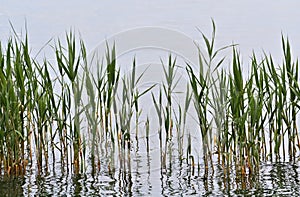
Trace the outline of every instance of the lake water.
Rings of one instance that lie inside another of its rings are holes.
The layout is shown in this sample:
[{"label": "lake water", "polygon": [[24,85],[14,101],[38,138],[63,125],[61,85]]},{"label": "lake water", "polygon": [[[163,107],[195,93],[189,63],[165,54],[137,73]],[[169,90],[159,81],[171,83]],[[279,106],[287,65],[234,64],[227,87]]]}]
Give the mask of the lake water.
[{"label": "lake water", "polygon": [[210,175],[205,179],[195,171],[193,176],[191,169],[174,164],[169,166],[167,172],[155,171],[143,171],[140,169],[151,169],[146,157],[142,156],[134,159],[131,173],[118,171],[113,174],[104,171],[93,175],[89,174],[74,175],[57,173],[58,174],[39,175],[33,174],[22,177],[2,177],[0,180],[1,184],[0,188],[2,196],[100,196],[194,196],[300,196],[299,179],[300,170],[298,165],[292,165],[285,163],[277,163],[275,164],[265,163],[261,166],[260,173],[252,176],[241,179],[236,178],[234,174],[228,176],[224,175],[223,169],[216,166],[215,173]]},{"label": "lake water", "polygon": [[[15,0],[9,1],[0,0],[0,36],[1,42],[5,42],[12,31],[9,20],[18,34],[24,34],[25,20],[27,25],[32,53],[36,54],[51,38],[64,38],[65,32],[72,28],[79,32],[85,42],[89,53],[103,44],[103,40],[119,40],[121,56],[125,63],[135,55],[142,60],[143,65],[160,62],[161,49],[174,50],[179,54],[183,54],[188,60],[195,61],[188,53],[191,45],[182,45],[181,41],[188,40],[192,43],[201,39],[199,29],[207,35],[211,35],[211,17],[216,22],[217,32],[217,47],[237,43],[243,57],[247,60],[253,50],[260,55],[264,51],[272,54],[274,58],[280,62],[282,57],[281,40],[281,34],[289,37],[295,58],[300,54],[300,47],[299,26],[300,22],[299,1],[267,0],[238,1],[230,0],[221,1],[215,0],[206,1],[202,0],[185,0],[145,1],[131,0],[119,2],[90,0],[86,1],[42,1],[32,0],[19,2]],[[262,163],[257,174],[238,179],[233,168],[228,168],[232,173],[227,176],[223,169],[216,164],[214,173],[210,172],[208,178],[203,178],[203,163],[193,169],[185,164],[178,162],[178,148],[175,144],[170,147],[166,169],[161,169],[158,158],[157,135],[152,135],[150,142],[150,153],[145,152],[145,142],[142,138],[139,143],[140,148],[135,147],[131,152],[131,161],[125,170],[117,166],[112,170],[107,170],[106,159],[103,155],[101,169],[98,174],[93,174],[88,171],[84,174],[74,175],[70,172],[62,171],[59,164],[53,164],[48,173],[39,175],[33,167],[29,169],[24,177],[0,177],[0,191],[2,196],[46,196],[50,195],[59,196],[115,196],[172,196],[186,195],[237,196],[250,195],[281,196],[300,196],[300,167],[299,163]],[[50,46],[41,52],[40,57],[52,50]],[[135,41],[141,41],[134,45],[130,45]],[[167,44],[173,45],[163,45],[168,38]],[[129,32],[129,38],[126,33]]]}]

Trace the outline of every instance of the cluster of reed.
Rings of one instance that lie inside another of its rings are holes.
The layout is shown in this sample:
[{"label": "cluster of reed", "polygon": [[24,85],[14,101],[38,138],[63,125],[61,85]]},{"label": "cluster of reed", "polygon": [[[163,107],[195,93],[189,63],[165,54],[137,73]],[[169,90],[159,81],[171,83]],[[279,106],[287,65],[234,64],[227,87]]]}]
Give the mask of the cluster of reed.
[{"label": "cluster of reed", "polygon": [[[131,122],[135,114],[135,120],[138,125],[140,112],[138,99],[152,89],[154,85],[140,92],[137,86],[142,76],[136,76],[136,66],[134,60],[131,75],[122,77],[122,97],[117,97],[116,95],[120,79],[120,73],[116,63],[115,46],[111,49],[107,48],[105,64],[97,59],[93,64],[97,69],[96,75],[90,74],[90,67],[83,41],[75,39],[75,35],[71,32],[66,35],[66,42],[65,47],[59,39],[53,48],[55,53],[55,62],[50,62],[45,58],[42,64],[30,56],[27,35],[23,41],[16,36],[8,40],[5,47],[0,46],[1,110],[1,133],[0,152],[1,170],[6,174],[23,174],[28,164],[37,168],[39,172],[47,171],[50,165],[49,157],[54,170],[56,161],[61,161],[62,170],[69,171],[70,167],[75,173],[81,172],[87,168],[85,164],[87,160],[91,160],[93,172],[96,167],[100,168],[100,155],[111,153],[111,165],[114,165],[115,148],[119,146],[120,160],[125,157],[124,149],[130,150],[130,140]],[[138,134],[138,127],[136,127],[136,137]],[[117,103],[122,107],[117,109]]]},{"label": "cluster of reed", "polygon": [[[72,169],[74,173],[79,173],[90,167],[94,171],[102,166],[101,158],[107,158],[108,170],[114,170],[116,157],[123,169],[130,164],[130,156],[133,134],[138,144],[140,117],[142,110],[138,99],[151,91],[153,103],[158,119],[158,133],[161,163],[161,168],[165,169],[168,155],[171,163],[174,131],[176,136],[180,165],[185,158],[187,165],[196,166],[195,154],[192,150],[191,132],[187,133],[187,116],[193,102],[199,128],[193,128],[199,136],[205,170],[205,174],[214,167],[214,154],[224,167],[234,163],[239,174],[251,173],[263,160],[285,160],[288,155],[290,161],[295,161],[300,145],[297,128],[297,115],[299,110],[300,88],[298,84],[298,61],[293,63],[289,41],[282,38],[284,57],[283,65],[275,66],[272,57],[267,55],[259,62],[254,53],[251,59],[250,72],[246,75],[243,71],[240,55],[234,45],[215,49],[215,26],[213,22],[213,33],[211,39],[202,34],[206,50],[199,48],[199,65],[198,69],[189,65],[177,65],[176,59],[170,55],[166,65],[162,60],[164,79],[157,95],[153,91],[156,83],[141,91],[138,85],[146,71],[137,77],[136,60],[133,60],[131,72],[127,75],[121,76],[116,57],[116,49],[107,47],[105,59],[101,61],[96,55],[89,62],[83,41],[76,39],[73,33],[67,33],[65,47],[59,39],[53,47],[56,57],[55,62],[50,62],[46,59],[41,63],[31,57],[27,35],[23,41],[17,37],[10,38],[4,46],[0,46],[0,170],[6,174],[24,174],[27,165],[35,165],[39,172],[47,171],[51,163],[55,168],[55,161],[60,161],[63,170]],[[186,88],[184,105],[174,102],[175,90],[181,78],[176,75],[179,68],[185,68],[189,80]],[[227,63],[224,58],[219,59],[219,52],[231,49],[233,52],[232,59]],[[148,117],[145,123],[145,136],[147,144],[147,151],[149,151],[149,142],[150,122]],[[91,61],[97,70],[94,74],[90,71]],[[198,166],[202,163],[198,159]]]},{"label": "cluster of reed", "polygon": [[[16,36],[8,40],[5,47],[1,46],[0,54],[1,98],[1,170],[8,174],[23,174],[28,163],[31,165],[35,164],[40,172],[43,167],[47,169],[49,165],[49,157],[52,156],[54,163],[57,149],[61,154],[61,159],[62,163],[70,161],[68,156],[73,155],[74,166],[76,170],[82,153],[82,144],[80,136],[80,122],[79,113],[80,97],[81,91],[78,87],[78,79],[77,75],[79,64],[85,59],[84,54],[85,51],[83,43],[81,43],[81,56],[76,57],[75,49],[76,49],[74,36],[70,33],[67,37],[67,44],[68,48],[64,49],[59,40],[55,48],[57,64],[55,68],[45,59],[42,64],[38,62],[30,56],[27,34],[24,40],[22,40]],[[73,152],[69,148],[70,142],[74,143]],[[73,106],[75,111],[71,113]],[[51,73],[55,73],[55,78]],[[58,69],[59,73],[54,72]]]},{"label": "cluster of reed", "polygon": [[[287,155],[290,161],[295,161],[300,144],[297,128],[297,115],[299,110],[299,106],[298,61],[293,62],[289,40],[282,37],[282,42],[284,57],[283,63],[275,66],[272,56],[265,54],[261,61],[258,61],[255,54],[252,55],[250,66],[242,64],[240,54],[234,45],[218,49],[214,49],[215,35],[215,26],[213,22],[213,34],[211,40],[202,34],[206,48],[206,52],[199,51],[200,72],[196,74],[189,65],[187,69],[190,77],[191,86],[194,94],[194,104],[198,117],[203,149],[203,155],[206,168],[210,167],[208,163],[211,160],[211,167],[213,171],[212,159],[213,146],[218,157],[218,161],[224,166],[228,166],[234,163],[238,174],[244,175],[258,168],[261,161],[286,161]],[[232,58],[229,64],[224,62],[225,58],[217,58],[218,54],[228,48],[232,48]],[[215,137],[215,142],[211,142],[213,138],[212,133]],[[202,70],[206,67],[206,71]]]}]

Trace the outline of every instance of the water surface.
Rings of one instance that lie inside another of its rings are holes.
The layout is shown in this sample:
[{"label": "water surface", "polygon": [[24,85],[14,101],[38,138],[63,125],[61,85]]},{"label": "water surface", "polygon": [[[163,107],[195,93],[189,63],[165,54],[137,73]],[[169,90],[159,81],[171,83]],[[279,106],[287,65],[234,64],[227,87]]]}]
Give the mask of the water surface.
[{"label": "water surface", "polygon": [[[172,29],[186,35],[193,40],[201,39],[199,29],[210,36],[211,31],[211,17],[215,20],[217,27],[217,47],[237,42],[242,55],[246,59],[251,55],[253,49],[259,53],[263,51],[270,52],[276,60],[281,60],[281,33],[289,36],[295,56],[300,56],[300,47],[299,26],[300,22],[299,1],[275,1],[267,0],[237,1],[231,0],[221,1],[187,0],[145,1],[131,0],[119,2],[90,0],[86,1],[39,1],[35,0],[27,1],[14,1],[1,2],[0,15],[0,38],[3,43],[12,32],[9,21],[10,20],[18,34],[24,34],[24,24],[26,20],[31,47],[33,54],[37,53],[49,39],[58,37],[63,38],[66,31],[72,28],[79,32],[86,43],[88,51],[91,51],[106,39],[124,31],[142,27],[156,27]],[[131,157],[130,164],[125,168],[121,168],[117,160],[113,169],[108,169],[107,158],[103,156],[99,172],[92,174],[87,166],[86,173],[75,175],[70,171],[62,170],[59,163],[55,163],[48,171],[41,174],[37,173],[34,165],[29,167],[26,175],[17,177],[0,177],[0,191],[3,196],[45,196],[49,195],[58,196],[95,196],[99,195],[150,196],[207,195],[244,196],[258,195],[273,196],[300,196],[299,177],[300,168],[299,163],[262,163],[258,172],[243,178],[236,174],[233,167],[229,167],[230,175],[226,174],[221,166],[216,163],[214,174],[210,171],[207,178],[203,176],[204,171],[201,163],[193,168],[178,159],[178,149],[175,145],[171,146],[166,167],[161,169],[159,157],[159,150],[157,146],[158,137],[155,133],[151,139],[149,154],[145,150],[145,141],[140,140],[140,149],[136,145],[130,153]],[[49,46],[40,55],[48,54],[52,50]]]}]

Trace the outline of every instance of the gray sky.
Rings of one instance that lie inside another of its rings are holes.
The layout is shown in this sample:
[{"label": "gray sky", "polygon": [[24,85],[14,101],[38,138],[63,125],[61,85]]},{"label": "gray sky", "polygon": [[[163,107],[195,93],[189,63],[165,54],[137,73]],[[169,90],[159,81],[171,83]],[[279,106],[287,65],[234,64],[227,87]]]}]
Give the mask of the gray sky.
[{"label": "gray sky", "polygon": [[295,56],[300,53],[300,39],[299,35],[300,13],[298,10],[300,5],[299,1],[270,0],[258,1],[260,0],[242,1],[226,0],[222,1],[216,0],[211,0],[207,1],[201,0],[166,0],[162,1],[156,0],[147,1],[133,0],[121,1],[117,3],[107,0],[93,0],[81,1],[77,0],[61,1],[56,0],[50,1],[43,1],[33,0],[21,1],[11,0],[7,1],[1,0],[0,15],[0,35],[1,41],[8,36],[10,29],[8,20],[12,22],[16,30],[20,31],[24,25],[25,18],[26,19],[29,33],[31,46],[33,50],[37,50],[52,37],[63,37],[66,31],[72,27],[79,31],[86,43],[88,50],[92,50],[104,39],[123,31],[142,26],[154,26],[170,28],[183,33],[189,36],[193,39],[200,39],[200,35],[197,29],[197,27],[210,36],[211,28],[211,18],[214,19],[217,25],[217,43],[221,46],[234,42],[239,44],[240,51],[245,57],[250,56],[253,49],[259,53],[263,48],[266,52],[270,52],[276,57],[281,56],[281,31],[285,35],[289,36]]}]

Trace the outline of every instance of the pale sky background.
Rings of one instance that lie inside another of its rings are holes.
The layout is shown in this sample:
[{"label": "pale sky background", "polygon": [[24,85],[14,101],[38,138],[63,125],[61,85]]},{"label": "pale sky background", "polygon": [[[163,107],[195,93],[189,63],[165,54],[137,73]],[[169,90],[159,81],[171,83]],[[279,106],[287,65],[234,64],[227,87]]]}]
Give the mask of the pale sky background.
[{"label": "pale sky background", "polygon": [[39,49],[51,38],[64,37],[65,32],[71,28],[71,27],[80,32],[87,45],[87,50],[92,50],[103,40],[122,31],[144,26],[149,26],[166,27],[181,32],[194,39],[199,39],[200,35],[197,29],[198,28],[208,35],[210,35],[211,29],[211,17],[215,20],[217,27],[217,42],[220,46],[233,43],[238,43],[240,50],[244,57],[250,56],[253,48],[258,54],[263,50],[271,53],[276,57],[281,56],[281,32],[285,35],[289,36],[295,56],[299,56],[300,52],[300,38],[299,34],[300,26],[300,14],[299,9],[300,5],[300,1],[294,0],[266,0],[262,1],[258,0],[244,1],[226,0],[222,1],[216,0],[163,0],[165,1],[153,0],[149,1],[143,0],[128,0],[124,1],[94,0],[81,1],[77,0],[60,1],[56,0],[49,1],[29,0],[25,1],[7,0],[0,0],[0,37],[3,42],[8,36],[11,29],[9,23],[10,20],[17,31],[20,32],[26,20],[30,39],[31,48],[35,51]]}]

